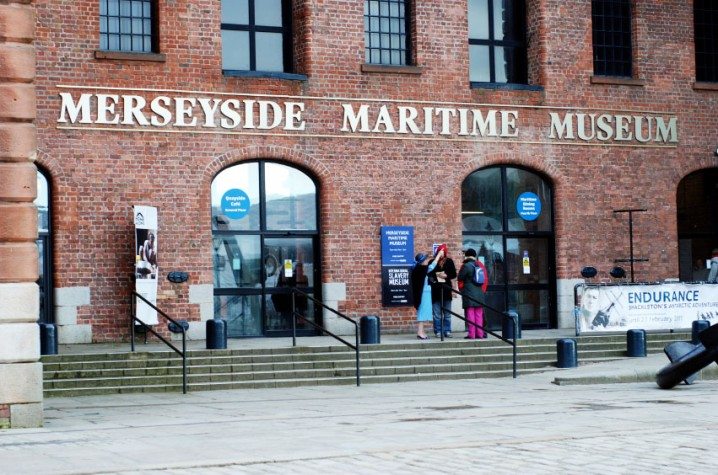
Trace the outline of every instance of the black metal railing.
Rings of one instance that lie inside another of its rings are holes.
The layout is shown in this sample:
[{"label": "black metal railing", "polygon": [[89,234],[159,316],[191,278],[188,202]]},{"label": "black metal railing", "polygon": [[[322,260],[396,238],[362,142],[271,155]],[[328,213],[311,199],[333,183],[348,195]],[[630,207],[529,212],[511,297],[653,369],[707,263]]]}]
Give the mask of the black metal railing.
[{"label": "black metal railing", "polygon": [[[143,328],[159,338],[163,342],[182,357],[183,393],[187,394],[187,370],[186,331],[183,325],[179,322],[168,316],[168,315],[135,291],[131,292],[131,318],[130,322],[131,342],[131,351],[135,352],[135,322],[139,323]],[[134,297],[141,299],[145,303],[169,321],[173,323],[181,330],[182,336],[182,350],[180,350],[169,341],[136,316],[136,301]]]},{"label": "black metal railing", "polygon": [[[502,311],[481,302],[469,296],[445,283],[441,283],[442,288],[441,295],[440,327],[441,329],[440,335],[442,342],[444,339],[444,332],[443,332],[445,316],[445,311],[451,315],[458,318],[466,323],[482,330],[487,333],[512,346],[512,370],[513,378],[517,378],[517,346],[516,341],[519,334],[519,326],[518,313],[511,311]],[[463,298],[466,298],[475,303],[479,306],[492,311],[502,316],[502,318],[510,320],[513,326],[513,338],[509,339],[490,330],[484,326],[468,320],[463,316],[456,313],[449,309],[444,309],[444,288],[449,289],[452,293],[457,294]]]},{"label": "black metal railing", "polygon": [[[355,320],[350,318],[304,292],[296,288],[292,288],[292,330],[293,346],[296,347],[296,328],[297,318],[299,318],[324,334],[331,336],[355,351],[356,367],[356,385],[360,387],[360,361],[359,338],[359,324]],[[329,331],[322,326],[308,319],[296,310],[296,294],[307,299],[347,321],[351,323],[355,326],[355,345],[349,342]]]}]

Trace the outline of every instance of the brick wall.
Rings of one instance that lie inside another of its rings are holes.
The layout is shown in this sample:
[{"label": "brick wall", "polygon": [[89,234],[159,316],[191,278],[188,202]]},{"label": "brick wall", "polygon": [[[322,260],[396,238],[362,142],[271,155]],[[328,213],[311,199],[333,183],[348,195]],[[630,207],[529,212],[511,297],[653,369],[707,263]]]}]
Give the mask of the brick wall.
[{"label": "brick wall", "polygon": [[[226,165],[256,158],[280,160],[308,171],[319,180],[321,209],[322,282],[346,282],[347,298],[339,307],[351,315],[380,314],[385,330],[407,328],[413,321],[413,310],[381,307],[379,255],[379,225],[415,225],[416,248],[427,249],[436,240],[447,241],[456,256],[461,245],[460,186],[466,176],[481,167],[498,164],[518,165],[545,174],[554,186],[557,278],[573,279],[587,262],[607,272],[616,257],[628,257],[626,216],[615,217],[611,210],[630,207],[647,208],[650,212],[637,215],[634,225],[636,254],[651,260],[637,267],[637,280],[678,276],[676,190],[681,179],[694,170],[718,166],[714,151],[718,141],[718,91],[695,89],[692,8],[681,0],[636,2],[634,65],[643,86],[592,83],[590,2],[529,1],[529,78],[539,91],[470,89],[468,79],[466,2],[414,2],[415,60],[421,74],[363,73],[364,43],[362,1],[295,1],[295,71],[309,76],[307,81],[222,77],[219,1],[200,0],[160,2],[160,50],[166,61],[97,60],[94,55],[99,43],[98,1],[37,1],[38,124],[39,164],[52,175],[55,287],[90,287],[92,304],[78,308],[78,323],[92,323],[95,341],[118,339],[124,335],[133,260],[131,205],[159,206],[162,247],[160,268],[189,270],[193,284],[212,284],[209,191],[212,177]],[[677,115],[679,126],[678,148],[589,147],[554,145],[541,136],[547,113],[541,108],[521,109],[523,126],[539,144],[324,138],[309,135],[335,133],[341,126],[337,102],[315,100],[306,115],[315,128],[303,136],[265,137],[218,135],[100,132],[55,129],[59,108],[58,85],[171,89],[230,93],[401,100],[420,109],[428,103],[501,104],[506,108],[525,106],[571,107],[604,110],[655,111]],[[199,320],[198,306],[188,305],[188,287],[161,280],[159,295],[161,306],[177,317]]]}]

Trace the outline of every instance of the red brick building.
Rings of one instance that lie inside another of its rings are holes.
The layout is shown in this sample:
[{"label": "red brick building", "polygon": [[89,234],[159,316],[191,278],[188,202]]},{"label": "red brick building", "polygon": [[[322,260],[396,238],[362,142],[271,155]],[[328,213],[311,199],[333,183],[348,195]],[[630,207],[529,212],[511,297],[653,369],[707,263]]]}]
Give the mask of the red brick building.
[{"label": "red brick building", "polygon": [[[280,335],[287,331],[285,285],[299,285],[349,316],[379,315],[385,331],[412,329],[415,311],[410,306],[382,306],[380,226],[413,226],[415,251],[429,251],[433,243],[444,242],[459,263],[462,247],[474,246],[489,267],[491,300],[500,309],[517,308],[526,328],[572,327],[572,290],[584,265],[595,265],[605,280],[616,259],[629,258],[628,215],[615,210],[646,209],[633,215],[633,248],[635,280],[692,279],[691,266],[718,245],[718,156],[718,7],[711,1],[439,1],[199,0],[167,1],[83,0],[71,2],[37,0],[37,165],[50,186],[40,185],[41,229],[45,318],[56,322],[61,343],[126,339],[136,261],[148,262],[135,241],[134,205],[157,207],[157,305],[171,315],[191,321],[191,336],[203,337],[204,321],[216,315],[228,319],[231,336]],[[165,278],[171,270],[190,274],[186,283],[171,283]],[[335,330],[340,324],[306,305],[313,316]]]}]

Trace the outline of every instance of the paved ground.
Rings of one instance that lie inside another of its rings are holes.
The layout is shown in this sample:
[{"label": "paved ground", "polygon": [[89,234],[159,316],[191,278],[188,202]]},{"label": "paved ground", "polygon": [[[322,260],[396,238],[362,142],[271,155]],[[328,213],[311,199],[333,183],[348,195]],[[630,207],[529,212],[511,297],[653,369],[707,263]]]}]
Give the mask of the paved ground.
[{"label": "paved ground", "polygon": [[45,428],[0,431],[0,474],[126,473],[200,474],[269,473],[354,473],[358,474],[445,473],[537,474],[562,472],[581,473],[718,473],[718,460],[714,455],[718,441],[718,381],[703,381],[664,392],[652,382],[590,385],[555,385],[555,378],[606,381],[610,375],[656,372],[668,362],[661,355],[506,379],[447,381],[377,385],[207,392],[187,394],[156,394],[47,399]]}]

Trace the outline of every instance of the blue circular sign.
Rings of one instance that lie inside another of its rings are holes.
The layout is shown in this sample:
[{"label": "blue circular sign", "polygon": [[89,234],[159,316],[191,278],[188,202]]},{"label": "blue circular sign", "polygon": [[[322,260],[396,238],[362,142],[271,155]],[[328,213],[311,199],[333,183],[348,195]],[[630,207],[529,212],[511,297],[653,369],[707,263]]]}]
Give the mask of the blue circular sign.
[{"label": "blue circular sign", "polygon": [[542,205],[539,196],[531,192],[525,192],[518,196],[516,204],[516,209],[518,214],[523,220],[530,221],[536,220],[540,216]]},{"label": "blue circular sign", "polygon": [[248,195],[243,190],[237,189],[230,189],[222,195],[221,204],[221,209],[223,214],[230,219],[236,220],[244,218],[249,213],[250,207],[250,200]]}]

